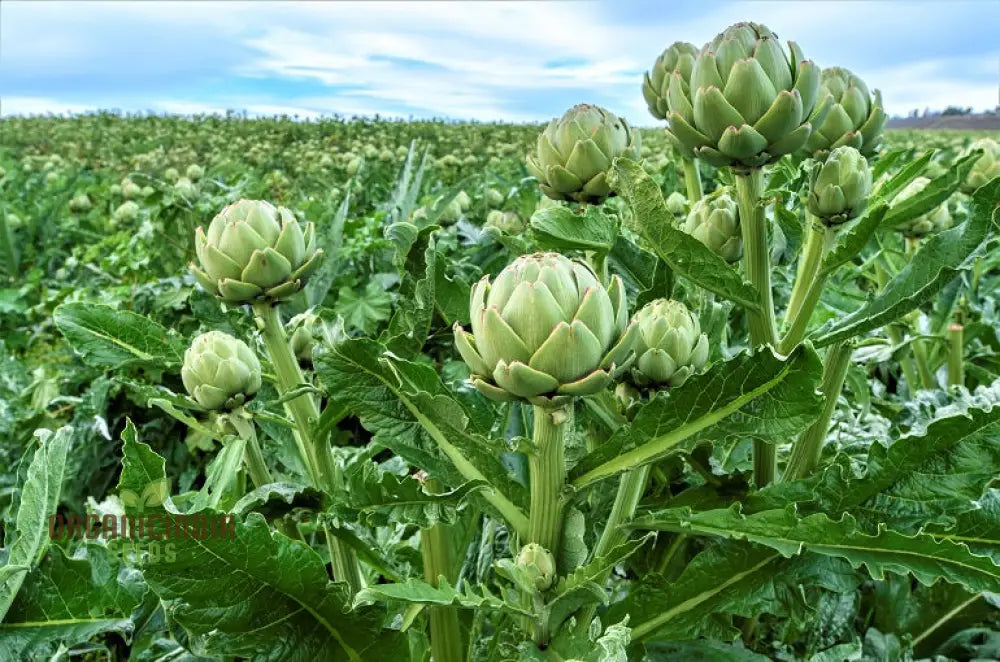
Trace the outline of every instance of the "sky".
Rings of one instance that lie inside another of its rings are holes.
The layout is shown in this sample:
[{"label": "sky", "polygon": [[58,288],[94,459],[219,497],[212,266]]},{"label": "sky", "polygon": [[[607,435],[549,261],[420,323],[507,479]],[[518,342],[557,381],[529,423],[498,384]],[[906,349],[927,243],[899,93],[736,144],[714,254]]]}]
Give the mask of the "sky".
[{"label": "sky", "polygon": [[532,2],[210,2],[35,2],[4,0],[0,5],[0,115],[71,113],[105,109],[190,114],[237,110],[256,115],[290,114],[306,118],[339,114],[520,122],[546,121],[580,102],[597,103],[639,125],[653,125],[640,92],[641,77],[665,46],[682,39],[700,46],[733,22],[751,20],[768,25],[783,40],[794,40],[820,67],[845,66],[882,91],[887,112],[903,116],[913,109],[941,109],[951,105],[982,110],[997,107],[1000,82],[1000,2],[993,0],[866,0],[797,2],[685,0],[555,0]]}]

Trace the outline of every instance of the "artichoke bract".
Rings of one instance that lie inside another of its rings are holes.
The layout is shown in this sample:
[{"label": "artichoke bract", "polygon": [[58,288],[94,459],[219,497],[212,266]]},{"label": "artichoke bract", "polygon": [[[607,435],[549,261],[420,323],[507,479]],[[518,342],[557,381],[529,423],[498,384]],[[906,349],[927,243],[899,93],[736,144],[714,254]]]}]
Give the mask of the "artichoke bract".
[{"label": "artichoke bract", "polygon": [[537,590],[544,591],[551,587],[556,577],[556,567],[555,560],[552,554],[542,546],[536,543],[528,543],[522,547],[515,560],[517,566],[528,575]]},{"label": "artichoke bract", "polygon": [[623,119],[598,106],[582,104],[569,109],[561,118],[552,120],[538,137],[536,153],[527,156],[527,168],[538,179],[542,193],[553,199],[598,204],[614,194],[607,182],[606,174],[615,158],[622,155],[638,161],[641,147],[640,134]]},{"label": "artichoke bract", "polygon": [[204,408],[212,410],[237,408],[242,405],[259,390],[261,383],[261,368],[257,355],[242,341],[221,331],[211,331],[196,337],[185,353],[181,374],[184,386],[193,399]]},{"label": "artichoke bract", "polygon": [[642,93],[651,114],[658,119],[667,119],[669,108],[667,100],[671,76],[678,71],[686,90],[689,83],[695,60],[699,53],[697,47],[690,43],[678,41],[674,43],[662,52],[657,58],[651,70],[643,75]]},{"label": "artichoke bract", "polygon": [[[945,201],[928,213],[895,226],[894,228],[908,238],[916,239],[938,231],[950,228],[953,221]],[[893,206],[921,192],[932,181],[925,177],[917,177],[899,192],[892,201]]]},{"label": "artichoke bract", "polygon": [[634,315],[633,322],[639,330],[635,348],[636,358],[631,370],[631,378],[634,383],[642,387],[680,386],[695,372],[701,369],[707,363],[709,352],[708,337],[702,333],[698,319],[682,302],[666,299],[658,299],[647,304]]},{"label": "artichoke bract", "polygon": [[983,138],[973,142],[963,153],[968,154],[975,150],[983,150],[983,155],[976,160],[962,185],[963,192],[970,194],[991,180],[1000,176],[1000,143],[990,138]]},{"label": "artichoke bract", "polygon": [[824,157],[830,150],[842,146],[852,146],[865,155],[871,155],[881,143],[885,126],[888,118],[884,110],[880,91],[876,89],[873,96],[864,82],[850,71],[839,66],[822,70],[819,107],[830,106],[821,123],[818,117],[810,117],[814,129],[805,146],[805,151],[819,158]]},{"label": "artichoke bract", "polygon": [[234,303],[248,303],[256,301],[278,301],[293,296],[304,284],[306,279],[318,266],[322,250],[316,248],[314,224],[308,221],[303,228],[290,210],[259,200],[241,200],[225,207],[211,222],[206,233],[200,226],[196,231],[196,251],[200,266],[190,265],[190,269],[203,288],[225,300]]},{"label": "artichoke bract", "polygon": [[829,226],[839,225],[855,218],[865,209],[872,186],[872,173],[867,161],[855,147],[843,146],[832,150],[825,162],[816,162],[810,174],[810,188],[806,206],[809,211]]},{"label": "artichoke bract", "polygon": [[722,188],[695,202],[682,227],[683,232],[691,235],[728,262],[732,263],[738,261],[742,255],[742,239],[737,202],[728,189]]},{"label": "artichoke bract", "polygon": [[539,253],[518,258],[499,273],[493,283],[486,276],[472,288],[470,300],[472,334],[466,333],[457,322],[454,327],[456,346],[471,371],[471,381],[480,392],[497,402],[520,398],[539,405],[556,405],[574,396],[590,395],[604,388],[631,363],[635,326],[628,323],[625,293],[620,277],[614,276],[606,289],[588,265],[556,253]]},{"label": "artichoke bract", "polygon": [[799,47],[793,42],[789,42],[789,54],[785,53],[776,36],[766,26],[754,23],[738,23],[728,28],[702,49],[694,64],[687,90],[681,72],[671,74],[668,92],[669,121],[668,136],[686,153],[702,159],[717,167],[731,166],[738,169],[756,168],[772,163],[785,154],[796,152],[804,146],[813,128],[812,122],[823,122],[826,108],[816,106],[819,95],[820,70],[814,63],[805,59]]}]

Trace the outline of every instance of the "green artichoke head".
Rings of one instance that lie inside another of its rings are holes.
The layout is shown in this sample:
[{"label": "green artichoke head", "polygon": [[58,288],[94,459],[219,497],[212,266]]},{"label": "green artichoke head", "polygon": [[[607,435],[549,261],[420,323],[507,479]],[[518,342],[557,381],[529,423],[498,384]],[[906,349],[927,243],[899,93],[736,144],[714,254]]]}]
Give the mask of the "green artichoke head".
[{"label": "green artichoke head", "polygon": [[517,567],[527,574],[536,589],[540,591],[545,591],[551,587],[556,577],[556,566],[554,557],[547,549],[536,543],[528,543],[522,547],[516,558]]},{"label": "green artichoke head", "polygon": [[638,327],[638,336],[635,347],[636,359],[632,366],[631,375],[633,383],[643,387],[679,387],[695,372],[701,369],[707,363],[709,352],[708,337],[702,333],[698,319],[682,302],[666,299],[658,299],[647,304],[634,315],[633,322]]},{"label": "green artichoke head", "polygon": [[776,35],[765,26],[754,23],[738,23],[728,28],[702,49],[695,61],[687,90],[681,71],[671,74],[667,97],[669,110],[667,135],[686,156],[700,158],[717,167],[730,166],[742,170],[764,166],[803,147],[815,125],[823,121],[829,102],[818,107],[820,70],[813,62],[806,60],[795,42],[788,43],[788,54],[781,46]]},{"label": "green artichoke head", "polygon": [[810,189],[806,205],[808,210],[828,226],[840,225],[859,216],[866,206],[868,197],[872,189],[872,172],[865,157],[853,146],[840,146],[832,150],[825,161],[814,163],[810,176]]},{"label": "green artichoke head", "polygon": [[[942,202],[939,206],[927,213],[899,224],[893,228],[908,238],[916,239],[951,227],[953,221],[946,202]],[[903,201],[920,193],[932,180],[925,177],[917,177],[899,192],[892,201],[892,206],[897,205]]]},{"label": "green artichoke head", "polygon": [[583,103],[570,109],[560,118],[552,120],[538,137],[536,153],[527,156],[527,168],[538,179],[542,193],[553,199],[598,204],[614,194],[607,182],[607,173],[616,157],[624,156],[636,160],[640,158],[640,134],[623,119],[598,106]]},{"label": "green artichoke head", "polygon": [[963,192],[970,194],[991,180],[1000,176],[1000,143],[991,138],[982,138],[972,143],[962,154],[966,155],[976,150],[980,150],[984,153],[975,162],[966,179],[962,184]]},{"label": "green artichoke head", "polygon": [[488,227],[494,227],[506,234],[513,235],[519,235],[525,230],[526,226],[524,221],[517,212],[513,211],[491,210],[487,215],[485,225]]},{"label": "green artichoke head", "polygon": [[805,145],[805,151],[818,158],[822,158],[833,149],[842,146],[852,146],[865,155],[871,155],[881,143],[885,126],[888,118],[884,110],[880,90],[875,90],[873,96],[864,82],[849,70],[839,67],[833,67],[822,70],[820,86],[820,106],[826,104],[830,106],[823,121],[813,123],[814,130]]},{"label": "green artichoke head", "polygon": [[728,262],[732,263],[738,261],[742,255],[742,237],[737,203],[728,188],[721,188],[710,194],[703,197],[694,203],[682,227],[683,231],[691,235]]},{"label": "green artichoke head", "polygon": [[683,216],[687,214],[689,210],[689,207],[687,198],[684,194],[674,191],[666,199],[666,206],[668,211],[675,216]]},{"label": "green artichoke head", "polygon": [[556,253],[539,253],[518,258],[499,273],[492,283],[486,276],[472,288],[470,301],[471,335],[456,323],[454,330],[457,349],[472,371],[471,381],[478,390],[496,402],[520,398],[539,405],[558,405],[575,396],[589,395],[607,387],[632,362],[635,325],[629,324],[625,294],[621,280],[615,275],[608,287],[603,286],[588,265]]},{"label": "green artichoke head", "polygon": [[181,374],[184,386],[193,399],[204,408],[212,410],[237,408],[242,405],[256,393],[261,385],[261,368],[257,356],[244,342],[221,331],[211,331],[196,337],[185,353]]},{"label": "green artichoke head", "polygon": [[687,91],[695,60],[698,55],[698,48],[690,43],[678,41],[667,48],[658,56],[651,70],[643,75],[642,93],[651,114],[658,119],[666,119],[669,112],[667,99],[671,77],[675,72],[679,73],[685,90]]},{"label": "green artichoke head", "polygon": [[232,303],[248,303],[256,301],[276,301],[288,298],[301,289],[309,275],[318,267],[322,251],[316,248],[314,224],[309,221],[302,226],[289,209],[258,200],[241,200],[225,207],[210,223],[207,232],[197,227],[195,242],[199,265],[189,266],[202,288]]},{"label": "green artichoke head", "polygon": [[316,342],[315,338],[323,325],[321,318],[310,310],[293,316],[289,321],[290,336],[289,341],[293,354],[301,361],[311,362],[313,348]]}]

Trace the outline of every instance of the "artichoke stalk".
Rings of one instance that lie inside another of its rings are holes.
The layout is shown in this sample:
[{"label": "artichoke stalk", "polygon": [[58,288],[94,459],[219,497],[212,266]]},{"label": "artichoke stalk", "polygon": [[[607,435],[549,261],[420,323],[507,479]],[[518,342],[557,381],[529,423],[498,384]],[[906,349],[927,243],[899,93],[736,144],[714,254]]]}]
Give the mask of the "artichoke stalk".
[{"label": "artichoke stalk", "polygon": [[639,160],[641,145],[640,134],[623,119],[598,106],[582,104],[569,109],[561,118],[552,120],[538,137],[536,153],[527,156],[527,169],[537,178],[543,194],[553,199],[599,205],[614,194],[607,182],[607,173],[616,157],[623,157]]}]

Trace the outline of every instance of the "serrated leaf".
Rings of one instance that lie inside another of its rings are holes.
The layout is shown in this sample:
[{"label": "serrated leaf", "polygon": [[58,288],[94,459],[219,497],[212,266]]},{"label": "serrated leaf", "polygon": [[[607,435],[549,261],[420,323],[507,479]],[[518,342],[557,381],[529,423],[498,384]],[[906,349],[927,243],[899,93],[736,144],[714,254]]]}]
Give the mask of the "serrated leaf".
[{"label": "serrated leaf", "polygon": [[356,594],[354,601],[355,606],[372,604],[389,601],[440,606],[452,606],[467,609],[498,612],[516,616],[534,616],[530,610],[508,601],[491,593],[485,586],[475,587],[467,583],[461,591],[454,588],[443,575],[439,580],[437,587],[413,577],[405,582],[371,586],[363,589]]},{"label": "serrated leaf", "polygon": [[169,370],[181,364],[186,346],[183,339],[174,332],[143,316],[127,311],[117,310],[109,306],[86,303],[68,303],[58,306],[53,314],[56,326],[87,364],[97,367],[118,368],[128,365],[142,364]]},{"label": "serrated leaf", "polygon": [[935,178],[916,194],[891,206],[886,214],[883,223],[885,227],[891,228],[907,222],[932,211],[956,192],[965,179],[975,162],[981,157],[981,153],[971,153],[957,161],[940,176]]},{"label": "serrated leaf", "polygon": [[668,211],[659,186],[639,164],[627,159],[617,158],[609,175],[614,189],[629,205],[633,213],[636,231],[649,243],[651,249],[668,264],[675,273],[685,277],[701,287],[720,296],[738,303],[751,310],[759,309],[759,303],[755,292],[730,265],[714,252],[692,236],[675,227],[672,214]]},{"label": "serrated leaf", "polygon": [[936,151],[932,149],[924,153],[918,158],[911,161],[897,173],[874,188],[870,197],[889,201],[901,190],[914,179],[922,173],[927,165],[933,157]]},{"label": "serrated leaf", "polygon": [[886,286],[881,292],[859,309],[843,318],[832,320],[811,335],[816,346],[823,346],[861,334],[895,320],[929,300],[961,271],[971,268],[976,256],[981,255],[983,243],[991,229],[1000,224],[1000,209],[996,203],[1000,196],[1000,179],[996,179],[977,190],[971,199],[969,219],[960,226],[941,232],[923,240],[919,249],[912,259]]},{"label": "serrated leaf", "polygon": [[680,451],[689,451],[707,438],[717,442],[733,437],[753,437],[774,443],[790,438],[814,421],[821,401],[815,390],[822,372],[820,359],[811,347],[801,346],[784,360],[767,348],[754,354],[744,353],[729,361],[717,363],[705,373],[691,378],[681,387],[661,392],[640,409],[632,423],[623,427],[597,449],[583,458],[571,471],[571,483],[578,488]]},{"label": "serrated leaf", "polygon": [[538,210],[531,216],[530,225],[539,248],[557,251],[592,251],[603,254],[609,253],[613,246],[618,232],[616,222],[605,214],[599,206],[585,205],[582,211],[576,211],[564,206],[555,206]]},{"label": "serrated leaf", "polygon": [[646,655],[643,662],[673,662],[681,660],[689,662],[769,662],[769,658],[749,650],[722,642],[716,641],[701,640],[684,642],[651,642],[646,645]]},{"label": "serrated leaf", "polygon": [[821,275],[827,275],[859,254],[874,234],[889,208],[885,203],[872,206],[858,219],[847,227],[840,230],[837,235],[837,242],[834,248],[827,254],[822,263],[821,270]]}]

